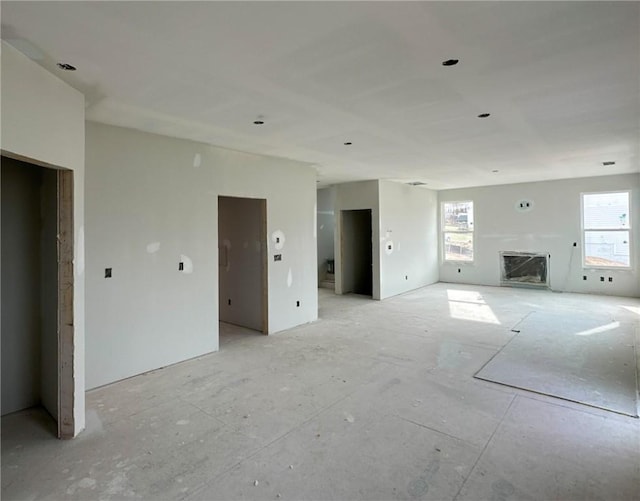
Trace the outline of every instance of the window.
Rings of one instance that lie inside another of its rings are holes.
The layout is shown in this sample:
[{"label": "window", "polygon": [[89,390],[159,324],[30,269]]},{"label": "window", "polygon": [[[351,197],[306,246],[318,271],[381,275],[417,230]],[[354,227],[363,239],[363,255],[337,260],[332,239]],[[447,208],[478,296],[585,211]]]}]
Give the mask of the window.
[{"label": "window", "polygon": [[612,268],[630,268],[630,246],[631,232],[630,209],[630,191],[618,192],[582,194],[583,263],[583,267]]},{"label": "window", "polygon": [[462,202],[445,202],[442,206],[442,223],[444,258],[445,261],[473,261],[474,247],[473,248],[474,230],[473,201],[464,201]]}]

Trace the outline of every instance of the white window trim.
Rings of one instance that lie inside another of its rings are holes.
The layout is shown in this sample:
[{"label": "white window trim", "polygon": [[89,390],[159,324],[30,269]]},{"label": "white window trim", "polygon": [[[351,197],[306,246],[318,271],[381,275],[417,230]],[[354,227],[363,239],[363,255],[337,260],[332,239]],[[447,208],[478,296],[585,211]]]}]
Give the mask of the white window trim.
[{"label": "white window trim", "polygon": [[[441,202],[440,211],[440,239],[442,250],[441,257],[442,263],[452,263],[458,265],[472,265],[475,261],[475,204],[473,200],[466,199],[468,200],[450,200]],[[459,204],[462,203],[469,203],[473,204],[473,213],[474,215],[473,228],[465,230],[446,230],[445,227],[445,209],[444,211],[445,204]],[[473,235],[472,242],[472,254],[473,258],[471,260],[449,259],[446,258],[446,248],[445,233],[470,233]]]},{"label": "white window trim", "polygon": [[[582,248],[582,262],[581,260],[582,269],[597,270],[607,270],[632,271],[634,265],[633,258],[634,254],[633,243],[633,223],[632,219],[633,207],[632,190],[606,190],[608,191],[580,192],[580,220]],[[619,228],[615,229],[585,228],[584,223],[584,201],[585,195],[612,194],[627,193],[629,202],[628,213],[628,228],[624,229]],[[587,265],[585,262],[585,252],[586,248],[585,241],[585,233],[588,231],[610,232],[629,231],[629,266],[616,266],[594,265]]]}]

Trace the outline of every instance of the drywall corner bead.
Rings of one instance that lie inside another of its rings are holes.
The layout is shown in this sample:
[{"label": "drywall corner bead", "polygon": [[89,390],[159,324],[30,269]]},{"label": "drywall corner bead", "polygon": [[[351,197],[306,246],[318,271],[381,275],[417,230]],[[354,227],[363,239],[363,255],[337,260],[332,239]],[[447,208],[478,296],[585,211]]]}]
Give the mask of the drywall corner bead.
[{"label": "drywall corner bead", "polygon": [[77,231],[77,240],[76,247],[74,255],[75,257],[74,262],[75,272],[76,276],[81,276],[84,274],[85,266],[85,258],[84,251],[85,247],[84,240],[84,227],[81,225]]},{"label": "drywall corner bead", "polygon": [[286,239],[284,234],[281,230],[277,230],[272,233],[271,239],[274,245],[274,250],[279,250],[283,249],[284,245]]},{"label": "drywall corner bead", "polygon": [[151,242],[146,246],[146,250],[148,254],[153,254],[159,251],[160,247],[160,242]]},{"label": "drywall corner bead", "polygon": [[200,153],[196,153],[194,157],[193,163],[193,167],[195,168],[199,168],[201,166],[202,158]]},{"label": "drywall corner bead", "polygon": [[182,272],[186,274],[190,274],[193,273],[193,265],[192,261],[188,256],[180,254],[180,260],[183,264],[183,268]]}]

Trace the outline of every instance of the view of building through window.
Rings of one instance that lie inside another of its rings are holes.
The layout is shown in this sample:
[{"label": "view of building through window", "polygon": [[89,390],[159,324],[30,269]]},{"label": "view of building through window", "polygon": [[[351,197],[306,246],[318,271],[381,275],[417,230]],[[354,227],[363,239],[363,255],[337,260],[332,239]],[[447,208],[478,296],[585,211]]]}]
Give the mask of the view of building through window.
[{"label": "view of building through window", "polygon": [[609,193],[582,194],[583,220],[583,230],[584,266],[589,267],[630,267],[630,236],[631,230],[629,192],[613,192]]},{"label": "view of building through window", "polygon": [[442,215],[443,219],[442,223],[443,237],[444,259],[448,261],[473,261],[473,248],[474,226],[473,201],[464,201],[462,202],[444,202],[442,209]]}]

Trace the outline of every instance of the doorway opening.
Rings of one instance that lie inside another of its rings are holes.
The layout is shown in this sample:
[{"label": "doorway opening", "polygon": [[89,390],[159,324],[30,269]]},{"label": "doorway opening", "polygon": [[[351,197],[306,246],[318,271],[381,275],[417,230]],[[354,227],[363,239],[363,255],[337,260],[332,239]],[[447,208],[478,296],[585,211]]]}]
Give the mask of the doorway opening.
[{"label": "doorway opening", "polygon": [[373,252],[372,229],[372,209],[363,209],[361,210],[341,210],[341,270],[342,294],[352,293],[373,297]]},{"label": "doorway opening", "polygon": [[267,211],[265,199],[259,199],[219,196],[218,201],[218,241],[219,263],[219,298],[220,344],[224,345],[242,336],[257,332],[268,334],[267,243]]},{"label": "doorway opening", "polygon": [[74,336],[73,303],[73,172],[30,163],[2,155],[1,160],[1,300],[2,386],[1,415],[5,415],[40,405],[48,412],[57,424],[58,438],[71,438],[74,434],[74,384],[73,361]]}]

